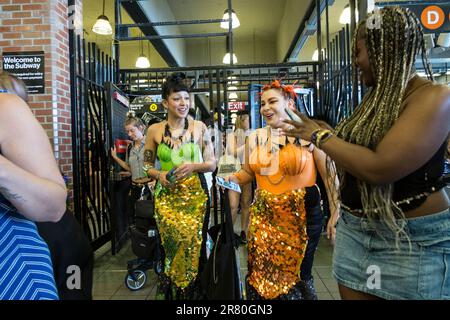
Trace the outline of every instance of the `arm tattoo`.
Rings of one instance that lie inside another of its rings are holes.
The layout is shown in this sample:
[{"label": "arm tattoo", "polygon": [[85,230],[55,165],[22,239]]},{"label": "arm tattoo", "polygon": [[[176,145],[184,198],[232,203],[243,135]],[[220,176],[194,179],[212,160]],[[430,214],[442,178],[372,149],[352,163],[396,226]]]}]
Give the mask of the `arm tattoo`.
[{"label": "arm tattoo", "polygon": [[6,199],[11,200],[23,200],[22,196],[19,196],[21,195],[11,193],[7,188],[1,187],[0,188],[0,192]]},{"label": "arm tattoo", "polygon": [[153,164],[155,162],[154,153],[152,150],[145,150],[144,153],[144,162]]}]

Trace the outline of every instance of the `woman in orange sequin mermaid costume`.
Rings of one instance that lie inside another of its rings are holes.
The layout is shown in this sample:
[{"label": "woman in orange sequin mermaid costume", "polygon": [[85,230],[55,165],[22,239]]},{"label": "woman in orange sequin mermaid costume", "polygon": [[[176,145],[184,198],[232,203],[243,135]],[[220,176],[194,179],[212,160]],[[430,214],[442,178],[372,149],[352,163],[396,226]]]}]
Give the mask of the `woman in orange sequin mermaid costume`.
[{"label": "woman in orange sequin mermaid costume", "polygon": [[[162,104],[167,110],[167,120],[150,126],[147,133],[144,155],[144,170],[149,177],[158,180],[155,193],[155,215],[165,255],[164,272],[159,276],[157,296],[162,296],[166,299],[196,299],[201,297],[198,285],[198,275],[202,267],[202,261],[206,259],[205,252],[205,238],[207,226],[205,215],[208,210],[208,200],[206,182],[202,173],[214,171],[216,167],[213,148],[205,126],[202,122],[187,119],[190,102],[189,89],[185,83],[185,75],[181,73],[174,73],[166,79],[162,87]],[[154,168],[156,157],[161,165],[161,171]],[[169,176],[170,171],[174,172]]]},{"label": "woman in orange sequin mermaid costume", "polygon": [[[329,181],[327,173],[325,155],[318,149],[299,140],[292,140],[280,135],[280,129],[287,127],[283,120],[287,118],[284,107],[295,108],[293,87],[281,85],[278,80],[264,87],[261,97],[261,112],[268,125],[251,134],[248,140],[249,158],[238,173],[226,178],[242,185],[256,178],[257,188],[254,201],[250,210],[250,222],[248,246],[248,254],[247,299],[282,299],[293,300],[302,299],[300,268],[307,244],[305,200],[306,188],[315,185],[317,168],[324,181]],[[330,199],[335,199],[334,188],[327,188]],[[337,209],[333,207],[333,215],[337,215]]]}]

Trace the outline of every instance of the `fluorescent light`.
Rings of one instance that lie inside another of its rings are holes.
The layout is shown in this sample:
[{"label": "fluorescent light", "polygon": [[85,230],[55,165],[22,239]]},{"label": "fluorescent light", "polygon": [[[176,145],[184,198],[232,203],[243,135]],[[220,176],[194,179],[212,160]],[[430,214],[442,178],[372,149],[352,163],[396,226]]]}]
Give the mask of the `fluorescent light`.
[{"label": "fluorescent light", "polygon": [[141,54],[136,61],[135,67],[138,68],[148,68],[150,67],[150,63],[148,59],[145,55]]},{"label": "fluorescent light", "polygon": [[[232,29],[238,28],[240,26],[240,22],[234,10],[232,10],[231,21],[232,19]],[[228,21],[226,22],[222,22],[220,23],[220,27],[224,29],[228,29],[229,27],[229,23]],[[225,10],[222,20],[228,20],[229,18],[228,10]]]},{"label": "fluorescent light", "polygon": [[239,89],[235,86],[231,86],[227,88],[229,89],[228,90],[232,91],[230,90],[235,90]]},{"label": "fluorescent light", "polygon": [[[340,16],[339,21],[342,24],[350,24],[351,22],[351,16],[350,7],[347,5],[344,9]],[[355,14],[355,19],[357,23],[358,21],[358,12],[356,9]]]},{"label": "fluorescent light", "polygon": [[[230,53],[226,53],[223,59],[223,63],[226,64],[230,64]],[[233,52],[233,64],[236,64],[238,61],[236,56]]]}]

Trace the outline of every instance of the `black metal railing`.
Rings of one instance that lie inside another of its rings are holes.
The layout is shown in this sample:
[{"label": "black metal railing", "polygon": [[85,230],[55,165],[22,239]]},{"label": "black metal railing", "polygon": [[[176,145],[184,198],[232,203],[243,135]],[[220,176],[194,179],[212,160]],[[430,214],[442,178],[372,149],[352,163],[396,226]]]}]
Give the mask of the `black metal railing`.
[{"label": "black metal railing", "polygon": [[[352,72],[351,39],[349,24],[342,28],[329,43],[327,47],[321,52],[324,64],[324,77],[323,90],[324,94],[323,111],[321,115],[334,127],[340,120],[347,117],[353,112],[354,108],[353,99]],[[359,101],[359,94],[356,100]]]}]

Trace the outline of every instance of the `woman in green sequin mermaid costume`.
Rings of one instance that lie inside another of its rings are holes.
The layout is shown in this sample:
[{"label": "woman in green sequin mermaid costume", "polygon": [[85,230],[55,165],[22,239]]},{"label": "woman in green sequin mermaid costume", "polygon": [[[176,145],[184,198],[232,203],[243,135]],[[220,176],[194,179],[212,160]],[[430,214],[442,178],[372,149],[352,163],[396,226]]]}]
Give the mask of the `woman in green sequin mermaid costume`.
[{"label": "woman in green sequin mermaid costume", "polygon": [[[197,276],[199,272],[203,238],[206,224],[204,224],[208,197],[202,186],[201,179],[202,173],[214,171],[216,166],[212,144],[203,123],[187,118],[190,103],[189,90],[185,83],[183,74],[173,74],[167,78],[163,85],[163,105],[167,110],[167,120],[153,125],[148,129],[145,147],[145,165],[144,169],[148,176],[158,180],[155,195],[155,216],[165,254],[164,271],[159,280],[158,287],[158,293],[164,294],[166,299],[194,299],[198,294],[196,290]],[[153,167],[157,156],[161,166],[161,170],[157,170]],[[168,172],[174,169],[173,174],[168,178]]]}]

